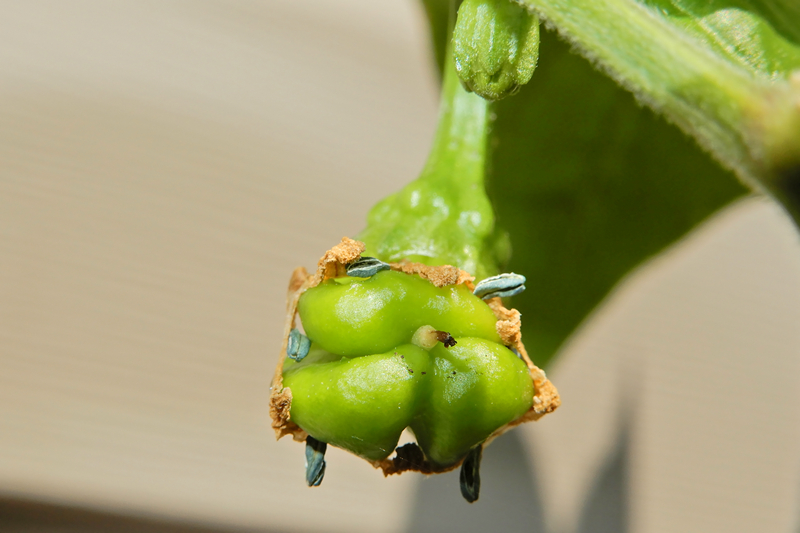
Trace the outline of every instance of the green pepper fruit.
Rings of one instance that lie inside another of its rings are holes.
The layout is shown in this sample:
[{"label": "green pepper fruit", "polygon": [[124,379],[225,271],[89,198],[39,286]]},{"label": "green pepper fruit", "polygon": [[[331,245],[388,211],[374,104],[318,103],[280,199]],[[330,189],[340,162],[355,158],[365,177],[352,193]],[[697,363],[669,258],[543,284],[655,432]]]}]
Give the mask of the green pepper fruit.
[{"label": "green pepper fruit", "polygon": [[[523,415],[532,406],[534,387],[526,364],[500,342],[495,317],[488,305],[461,284],[439,288],[415,275],[385,271],[368,278],[335,278],[308,290],[301,296],[298,308],[306,333],[314,343],[308,355],[300,363],[287,359],[283,368],[283,385],[292,391],[291,420],[315,439],[333,444],[375,462],[392,454],[402,431],[410,426],[424,455],[435,469],[444,469],[458,462],[496,430]],[[440,333],[439,341],[419,341]]]},{"label": "green pepper fruit", "polygon": [[347,277],[331,279],[304,293],[298,302],[298,311],[307,336],[325,350],[339,355],[354,356],[381,353],[411,341],[413,333],[422,325],[431,325],[454,336],[473,336],[500,342],[495,326],[496,318],[487,305],[464,285],[454,285],[438,288],[422,278],[398,272],[384,271],[366,279]]},{"label": "green pepper fruit", "polygon": [[530,80],[538,59],[539,35],[539,21],[537,16],[510,0],[465,0],[460,6],[453,34],[453,51],[457,74],[466,88],[488,100],[497,100],[515,93]]}]

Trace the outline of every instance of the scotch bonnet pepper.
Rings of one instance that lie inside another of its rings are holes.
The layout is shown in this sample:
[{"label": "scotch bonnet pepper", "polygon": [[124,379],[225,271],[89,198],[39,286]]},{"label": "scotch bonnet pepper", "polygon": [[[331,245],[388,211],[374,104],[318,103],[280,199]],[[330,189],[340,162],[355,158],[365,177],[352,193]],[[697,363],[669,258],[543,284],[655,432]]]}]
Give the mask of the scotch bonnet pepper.
[{"label": "scotch bonnet pepper", "polygon": [[[309,485],[318,485],[324,472],[324,442],[347,450],[383,469],[386,475],[414,469],[433,474],[455,468],[468,458],[470,473],[462,472],[462,493],[470,502],[477,498],[479,483],[477,468],[483,443],[517,422],[533,420],[555,409],[560,401],[554,387],[529,360],[519,339],[519,313],[504,308],[498,298],[486,302],[474,294],[469,275],[452,267],[428,267],[416,264],[387,265],[371,259],[361,259],[362,244],[345,238],[341,244],[327,253],[313,277],[296,270],[290,297],[286,347],[289,357],[282,357],[272,389],[271,414],[279,437],[287,433],[307,442],[307,473]],[[294,326],[297,313],[310,345],[297,357],[300,333]],[[521,275],[491,280],[490,285],[522,286]],[[396,449],[401,433],[409,427],[418,442]],[[347,264],[355,264],[359,277],[347,276]]]}]

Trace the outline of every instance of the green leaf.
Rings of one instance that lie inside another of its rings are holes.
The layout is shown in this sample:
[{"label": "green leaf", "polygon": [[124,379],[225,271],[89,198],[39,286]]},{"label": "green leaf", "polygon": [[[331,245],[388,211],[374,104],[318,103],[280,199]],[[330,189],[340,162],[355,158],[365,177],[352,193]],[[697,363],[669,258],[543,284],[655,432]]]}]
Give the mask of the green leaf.
[{"label": "green leaf", "polygon": [[629,271],[680,238],[710,214],[747,191],[732,174],[716,165],[694,142],[672,126],[636,104],[632,96],[596,70],[550,32],[542,32],[540,64],[530,83],[517,95],[498,103],[494,132],[497,147],[492,156],[493,170],[489,188],[499,225],[510,232],[513,251],[509,269],[527,276],[527,290],[510,302],[522,312],[524,341],[536,364],[548,361],[567,337]]},{"label": "green leaf", "polygon": [[800,68],[800,47],[796,44],[800,38],[800,3],[782,5],[776,2],[726,1],[689,1],[647,0],[642,3],[653,9],[663,17],[693,37],[706,43],[713,52],[733,65],[741,67],[757,76],[772,80],[787,79],[793,70]]},{"label": "green leaf", "polygon": [[510,302],[523,313],[524,341],[536,364],[548,363],[563,342],[628,272],[682,237],[711,213],[747,192],[731,173],[722,169],[690,139],[674,127],[635,103],[633,96],[573,52],[550,31],[541,32],[540,63],[529,84],[516,95],[494,106],[497,117],[492,130],[491,177],[488,186],[499,226],[510,231],[513,253],[506,269],[527,275],[527,290]]},{"label": "green leaf", "polygon": [[754,189],[769,189],[787,208],[796,219],[800,221],[800,78],[796,73],[800,60],[800,3],[789,0],[519,0],[522,4],[534,10],[589,58],[642,101],[692,136],[721,163]]}]

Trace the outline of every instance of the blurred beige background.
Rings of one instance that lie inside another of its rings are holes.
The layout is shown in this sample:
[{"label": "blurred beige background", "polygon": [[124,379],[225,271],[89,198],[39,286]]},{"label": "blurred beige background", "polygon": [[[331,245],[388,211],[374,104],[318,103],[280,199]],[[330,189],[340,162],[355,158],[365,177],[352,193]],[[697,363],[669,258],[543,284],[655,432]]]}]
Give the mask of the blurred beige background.
[{"label": "blurred beige background", "polygon": [[[708,532],[797,531],[800,496],[800,245],[791,224],[771,202],[752,198],[727,209],[683,242],[630,276],[572,340],[550,373],[565,401],[558,413],[488,448],[487,486],[474,507],[458,501],[457,480],[406,476],[385,480],[366,463],[333,449],[323,487],[311,490],[304,486],[302,447],[286,440],[276,443],[266,417],[268,385],[277,355],[286,280],[293,266],[310,265],[334,242],[361,229],[369,206],[417,176],[435,126],[437,88],[422,11],[414,0],[121,2],[53,1],[3,2],[0,20],[0,495],[7,501],[84,508],[115,516],[137,516],[192,526],[270,531],[440,531],[480,526],[479,514],[501,531],[687,531]],[[49,530],[33,511],[22,518],[0,504],[0,530]],[[445,483],[456,499],[436,499]]]}]

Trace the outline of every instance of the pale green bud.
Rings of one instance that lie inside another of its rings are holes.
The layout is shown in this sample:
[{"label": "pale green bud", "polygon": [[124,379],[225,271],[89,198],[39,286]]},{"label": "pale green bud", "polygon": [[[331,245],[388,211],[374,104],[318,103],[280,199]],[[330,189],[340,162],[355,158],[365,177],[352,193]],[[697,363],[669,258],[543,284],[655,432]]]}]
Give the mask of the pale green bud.
[{"label": "pale green bud", "polygon": [[464,86],[469,90],[489,100],[497,100],[515,93],[530,80],[538,59],[539,35],[539,21],[537,16],[510,0],[465,0],[460,6],[453,36],[453,47],[456,70]]}]

